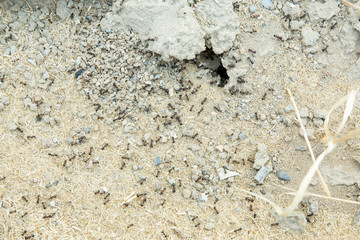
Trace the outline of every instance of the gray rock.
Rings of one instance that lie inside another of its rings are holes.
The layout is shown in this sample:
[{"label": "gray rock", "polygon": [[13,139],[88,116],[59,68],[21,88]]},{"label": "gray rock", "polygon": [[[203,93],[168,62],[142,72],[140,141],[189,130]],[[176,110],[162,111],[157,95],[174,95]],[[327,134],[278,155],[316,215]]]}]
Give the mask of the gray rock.
[{"label": "gray rock", "polygon": [[57,2],[56,14],[63,20],[67,18],[71,14],[71,10],[67,7],[67,4],[65,0],[61,0]]},{"label": "gray rock", "polygon": [[299,111],[300,116],[301,118],[305,118],[309,117],[309,113],[308,108],[301,108]]},{"label": "gray rock", "polygon": [[267,152],[267,148],[265,144],[259,143],[257,152],[255,156],[254,165],[253,163],[253,168],[258,169],[265,165],[270,158]]},{"label": "gray rock", "polygon": [[191,191],[188,189],[184,189],[183,191],[183,195],[185,199],[189,199],[191,196]]},{"label": "gray rock", "polygon": [[240,134],[238,136],[239,140],[244,140],[246,138],[246,134],[244,132],[240,132]]},{"label": "gray rock", "polygon": [[172,57],[182,60],[195,58],[195,55],[205,50],[205,33],[201,28],[194,14],[193,9],[188,6],[187,1],[166,1],[150,0],[146,1],[128,0],[118,7],[114,6],[113,11],[107,14],[100,24],[102,30],[105,31],[109,29],[114,30],[127,31],[129,28],[137,33],[142,40],[152,39],[149,43],[149,50],[162,55],[163,59],[168,60]]},{"label": "gray rock", "polygon": [[[308,135],[309,140],[314,140],[316,139],[315,134],[315,130],[313,129],[308,128],[310,129],[306,129],[307,137]],[[304,136],[304,132],[300,129],[299,131],[299,135],[303,137]]]},{"label": "gray rock", "polygon": [[339,185],[343,185],[350,186],[354,184],[360,184],[360,177],[359,173],[357,169],[345,170],[342,169],[337,166],[321,166],[320,169],[326,181],[330,183],[332,186]]},{"label": "gray rock", "polygon": [[255,5],[251,5],[249,8],[250,13],[256,13],[254,12],[258,9],[257,8]]},{"label": "gray rock", "polygon": [[288,216],[286,217],[280,216],[276,213],[273,214],[275,218],[281,227],[287,229],[291,230],[294,232],[299,234],[305,232],[306,228],[307,221],[304,213],[299,211],[295,211]]},{"label": "gray rock", "polygon": [[208,200],[208,198],[206,194],[205,193],[201,193],[199,200],[200,201],[202,201],[207,202]]},{"label": "gray rock", "polygon": [[360,227],[360,210],[356,212],[353,219],[353,226],[358,227]]},{"label": "gray rock", "polygon": [[289,181],[290,181],[290,177],[289,174],[288,174],[285,172],[281,170],[278,170],[277,172],[277,176],[280,180]]},{"label": "gray rock", "polygon": [[16,46],[12,45],[10,45],[10,54],[13,55],[17,52],[17,50]]},{"label": "gray rock", "polygon": [[310,203],[309,210],[310,214],[317,215],[319,212],[319,205],[318,201],[310,201]]},{"label": "gray rock", "polygon": [[269,9],[271,8],[273,4],[271,0],[261,0],[262,5],[266,8]]},{"label": "gray rock", "polygon": [[210,38],[210,43],[213,50],[216,54],[221,54],[229,50],[233,46],[233,42],[236,36],[239,32],[239,20],[237,14],[234,12],[232,3],[233,2],[229,1],[205,0],[198,3],[195,9],[196,15],[201,28],[205,31],[206,37]]},{"label": "gray rock", "polygon": [[284,108],[284,110],[287,114],[288,113],[293,110],[293,108],[292,104],[290,104],[288,105]]},{"label": "gray rock", "polygon": [[290,23],[290,26],[291,30],[295,31],[299,31],[305,24],[305,21],[301,20],[300,21],[294,20],[293,19]]},{"label": "gray rock", "polygon": [[290,19],[296,19],[300,17],[301,10],[299,5],[297,3],[296,5],[292,3],[288,2],[286,2],[283,7],[282,9],[285,15],[290,17]]},{"label": "gray rock", "polygon": [[9,98],[6,96],[2,98],[1,101],[4,105],[9,105]]},{"label": "gray rock", "polygon": [[161,164],[162,163],[162,159],[158,156],[157,156],[154,161],[154,165],[157,166]]},{"label": "gray rock", "polygon": [[317,31],[313,31],[311,27],[312,26],[306,25],[307,26],[303,27],[301,32],[302,34],[302,44],[305,46],[314,46],[317,41],[320,35],[319,34]]},{"label": "gray rock", "polygon": [[326,110],[320,109],[318,109],[314,111],[314,117],[317,118],[324,120],[325,120],[325,119],[327,116],[328,112]]},{"label": "gray rock", "polygon": [[77,113],[77,116],[80,118],[84,118],[86,115],[86,113],[82,111],[81,111]]},{"label": "gray rock", "polygon": [[8,129],[11,131],[13,131],[17,129],[17,125],[13,122],[12,122],[8,125]]},{"label": "gray rock", "polygon": [[270,171],[264,166],[262,166],[260,170],[257,173],[255,177],[255,181],[256,180],[261,184],[263,183],[266,177],[269,173]]},{"label": "gray rock", "polygon": [[339,3],[338,1],[334,0],[328,0],[323,3],[319,2],[313,2],[307,6],[306,11],[309,15],[310,18],[312,22],[315,22],[321,19],[324,20],[328,20],[339,13],[340,12],[340,8],[338,7]]},{"label": "gray rock", "polygon": [[199,151],[201,149],[199,144],[192,143],[194,144],[189,143],[187,146],[187,148],[195,152],[195,151]]},{"label": "gray rock", "polygon": [[297,151],[301,151],[302,152],[307,150],[307,147],[305,146],[298,146],[300,147],[296,147],[295,150]]}]

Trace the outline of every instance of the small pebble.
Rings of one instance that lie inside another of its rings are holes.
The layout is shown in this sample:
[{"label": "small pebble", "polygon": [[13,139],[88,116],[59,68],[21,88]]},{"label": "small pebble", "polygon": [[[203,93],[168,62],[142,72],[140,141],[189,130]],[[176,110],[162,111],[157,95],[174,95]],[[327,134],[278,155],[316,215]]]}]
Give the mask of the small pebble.
[{"label": "small pebble", "polygon": [[81,111],[79,112],[78,112],[77,116],[80,118],[84,118],[86,116],[85,112]]},{"label": "small pebble", "polygon": [[82,74],[84,70],[82,69],[78,70],[75,74],[75,77],[76,79]]},{"label": "small pebble", "polygon": [[214,228],[215,227],[214,223],[206,223],[204,228],[207,230],[210,230]]},{"label": "small pebble", "polygon": [[36,61],[33,59],[28,59],[28,62],[34,66],[36,66]]},{"label": "small pebble", "polygon": [[262,5],[267,9],[270,9],[273,4],[271,0],[261,0]]},{"label": "small pebble", "polygon": [[298,146],[300,147],[296,147],[295,150],[300,151],[306,151],[307,149],[307,147],[305,146]]},{"label": "small pebble", "polygon": [[162,159],[158,156],[157,156],[154,161],[154,165],[157,166],[161,164],[162,163]]},{"label": "small pebble", "polygon": [[240,140],[244,140],[246,138],[246,134],[244,132],[240,132],[239,137]]},{"label": "small pebble", "polygon": [[356,212],[353,219],[353,225],[356,227],[360,227],[360,210]]},{"label": "small pebble", "polygon": [[8,127],[9,130],[12,131],[16,130],[17,128],[16,124],[13,122],[9,124]]},{"label": "small pebble", "polygon": [[[90,127],[84,127],[83,129],[86,134],[90,133]],[[59,121],[55,118],[54,120],[57,122]]]},{"label": "small pebble", "polygon": [[258,9],[257,8],[255,5],[251,5],[249,9],[250,13],[256,13],[254,12]]},{"label": "small pebble", "polygon": [[7,97],[3,97],[1,100],[1,102],[5,105],[9,105],[9,98]]},{"label": "small pebble", "polygon": [[263,183],[267,175],[269,174],[269,170],[264,166],[262,166],[260,170],[258,172],[255,177],[255,181],[256,179],[260,184],[264,184]]},{"label": "small pebble", "polygon": [[203,201],[207,202],[208,200],[208,198],[206,194],[205,193],[201,193],[201,195],[199,199],[201,201]]},{"label": "small pebble", "polygon": [[288,113],[293,110],[293,108],[292,104],[290,104],[288,105],[284,108],[284,110],[287,114]]},{"label": "small pebble", "polygon": [[183,195],[185,199],[189,199],[191,196],[191,191],[188,189],[184,189],[183,191]]},{"label": "small pebble", "polygon": [[278,170],[277,172],[277,176],[280,180],[289,181],[290,181],[290,176],[285,172],[281,170]]},{"label": "small pebble", "polygon": [[311,214],[316,215],[319,213],[319,205],[318,201],[312,201],[309,207],[309,210]]}]

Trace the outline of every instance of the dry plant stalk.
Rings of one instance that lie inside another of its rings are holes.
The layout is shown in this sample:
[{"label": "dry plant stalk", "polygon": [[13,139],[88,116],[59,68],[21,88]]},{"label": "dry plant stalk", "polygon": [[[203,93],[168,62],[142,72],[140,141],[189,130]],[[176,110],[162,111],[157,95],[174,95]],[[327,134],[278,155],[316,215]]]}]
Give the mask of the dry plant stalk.
[{"label": "dry plant stalk", "polygon": [[344,4],[354,8],[358,10],[360,10],[360,7],[357,6],[351,3],[346,0],[342,0],[342,1]]},{"label": "dry plant stalk", "polygon": [[[303,179],[295,196],[293,200],[290,205],[285,208],[279,206],[266,198],[259,195],[250,192],[245,190],[240,190],[246,193],[257,197],[269,203],[275,209],[278,214],[283,216],[287,216],[293,212],[306,195],[313,195],[306,192],[315,173],[317,172],[320,165],[327,155],[333,151],[336,147],[338,143],[342,142],[355,137],[360,134],[360,129],[355,130],[351,131],[343,136],[339,137],[352,111],[358,90],[358,89],[350,92],[348,96],[344,97],[331,108],[324,122],[325,136],[323,140],[327,147],[317,158]],[[347,101],[343,116],[342,121],[334,134],[330,135],[329,124],[330,114],[343,103]],[[324,198],[346,202],[354,203],[356,202],[345,200],[339,199],[328,196],[315,195],[315,196]],[[287,90],[292,101],[294,105],[294,108],[297,113],[298,117],[299,117],[295,102],[290,91],[291,90]],[[304,127],[302,126],[301,119],[299,119],[300,125],[304,131],[304,135],[305,141],[307,138],[306,131]],[[312,152],[310,143],[307,139],[308,148],[311,155]],[[326,191],[327,188],[326,183],[323,186]],[[317,173],[321,176],[320,172]]]}]

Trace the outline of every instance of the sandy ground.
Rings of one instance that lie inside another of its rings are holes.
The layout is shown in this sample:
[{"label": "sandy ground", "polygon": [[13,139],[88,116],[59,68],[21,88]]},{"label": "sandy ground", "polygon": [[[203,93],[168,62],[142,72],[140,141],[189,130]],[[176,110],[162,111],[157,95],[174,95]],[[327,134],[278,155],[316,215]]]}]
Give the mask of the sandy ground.
[{"label": "sandy ground", "polygon": [[[270,206],[263,201],[244,194],[239,189],[253,191],[285,207],[292,198],[278,185],[296,189],[312,163],[309,153],[295,150],[300,146],[306,146],[300,134],[294,111],[284,112],[284,108],[291,103],[285,89],[292,90],[299,108],[306,108],[312,113],[318,109],[329,110],[334,103],[356,87],[357,83],[341,73],[334,75],[301,52],[287,49],[282,51],[282,45],[274,52],[263,57],[244,78],[240,86],[249,93],[231,95],[226,89],[210,83],[211,74],[192,62],[183,63],[182,80],[200,88],[187,99],[180,100],[177,94],[171,96],[161,91],[149,95],[147,102],[152,105],[152,114],[136,109],[125,118],[134,122],[135,130],[125,133],[123,124],[108,124],[106,114],[104,119],[97,117],[97,109],[93,101],[79,91],[74,74],[68,72],[74,65],[77,56],[71,37],[72,20],[64,21],[55,18],[47,27],[51,35],[62,43],[63,49],[59,54],[40,58],[36,57],[37,48],[28,44],[32,42],[32,34],[18,34],[17,47],[26,46],[26,51],[17,50],[13,55],[2,54],[0,65],[2,83],[0,93],[0,99],[8,98],[9,104],[4,104],[0,114],[0,202],[0,239],[258,239],[356,239],[360,228],[351,224],[359,206],[315,198],[305,198],[319,202],[319,214],[307,217],[306,231],[298,234],[277,224]],[[323,166],[335,166],[343,171],[359,171],[358,154],[358,139],[340,145],[324,162]],[[251,167],[259,142],[266,145],[271,164],[275,170],[267,176],[264,184],[259,184],[253,179],[257,171]],[[334,197],[357,201],[358,186],[354,184],[350,186],[328,186]],[[40,78],[45,69],[54,82],[43,89],[36,84],[32,86],[24,81],[24,71],[34,74],[34,79]],[[315,130],[314,138],[311,142],[316,156],[325,149],[320,140],[323,135],[323,127],[315,125],[309,117],[307,127]],[[181,118],[181,125],[174,120],[170,126],[164,126],[160,119],[153,120],[158,113],[163,114],[171,110],[170,103]],[[225,180],[217,180],[217,169],[223,166],[241,175]],[[165,139],[165,131],[182,132],[189,127],[195,136],[168,137],[167,141],[157,141],[161,135]],[[359,128],[359,100],[346,130]],[[40,113],[56,118],[60,121],[52,124],[36,120]],[[280,181],[275,174],[278,169],[287,172],[292,179],[288,182]],[[325,195],[316,176],[317,184],[309,188],[311,192]],[[231,136],[238,129],[246,134],[246,138],[231,140]],[[24,103],[27,98],[38,105],[33,111]],[[11,12],[1,8],[3,19],[11,19]],[[246,103],[246,112],[235,113],[241,103]],[[139,144],[147,132],[150,137],[146,144]],[[162,163],[154,167],[154,158],[161,156]],[[37,59],[36,67],[28,62],[29,57]],[[306,203],[299,205],[300,210],[307,214]],[[339,122],[341,115],[336,113],[332,122]],[[1,43],[0,52],[4,53],[7,46]],[[186,190],[190,190],[192,197],[184,197]],[[69,136],[73,138],[73,143],[66,143]],[[85,128],[91,129],[81,138]],[[206,195],[206,201],[201,199],[202,194]],[[280,122],[280,116],[285,120]]]}]

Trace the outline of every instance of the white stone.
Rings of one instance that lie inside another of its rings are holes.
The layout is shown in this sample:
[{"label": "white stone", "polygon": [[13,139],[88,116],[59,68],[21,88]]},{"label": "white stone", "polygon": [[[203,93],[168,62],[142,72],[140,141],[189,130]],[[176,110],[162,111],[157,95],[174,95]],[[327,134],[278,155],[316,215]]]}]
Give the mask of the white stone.
[{"label": "white stone", "polygon": [[258,169],[265,165],[270,158],[267,152],[267,148],[265,144],[259,143],[257,149],[258,149],[256,155],[255,153],[255,158],[253,166],[253,168]]},{"label": "white stone", "polygon": [[231,177],[238,176],[239,174],[239,173],[227,170],[227,169],[225,170],[224,168],[221,168],[217,169],[217,170],[220,180],[223,180]]}]

